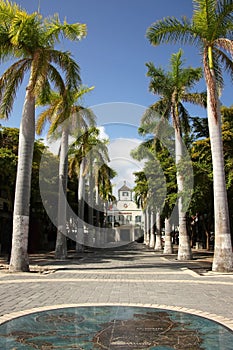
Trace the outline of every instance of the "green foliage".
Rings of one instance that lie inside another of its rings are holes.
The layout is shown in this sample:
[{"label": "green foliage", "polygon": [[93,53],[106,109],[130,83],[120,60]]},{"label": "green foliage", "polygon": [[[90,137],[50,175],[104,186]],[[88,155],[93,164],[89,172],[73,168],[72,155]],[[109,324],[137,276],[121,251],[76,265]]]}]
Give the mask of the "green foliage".
[{"label": "green foliage", "polygon": [[[76,137],[76,139],[71,146],[69,150],[69,176],[87,176],[91,174],[94,176],[94,181],[96,186],[98,186],[99,195],[103,200],[107,200],[114,199],[114,196],[112,194],[112,185],[111,181],[116,175],[116,171],[108,166],[109,158],[107,145],[109,141],[105,139],[99,139],[99,129],[95,127],[91,127],[86,130],[78,130]],[[80,165],[82,161],[84,164],[84,169],[83,174],[80,174]]]},{"label": "green foliage", "polygon": [[[176,167],[178,157],[175,148],[175,137],[182,136],[187,147],[190,143],[190,135],[189,137],[190,126],[189,122],[190,118],[189,114],[182,102],[189,102],[204,106],[206,105],[206,94],[194,92],[190,91],[194,86],[202,77],[202,72],[201,68],[184,68],[182,57],[183,51],[179,49],[178,53],[172,55],[170,61],[170,70],[167,72],[160,67],[156,68],[152,62],[146,63],[148,70],[147,74],[150,79],[149,90],[160,97],[158,101],[147,109],[142,118],[139,132],[143,135],[153,135],[153,137],[140,145],[136,150],[132,152],[132,156],[139,160],[146,158],[148,160],[145,164],[144,171],[148,188],[147,195],[147,204],[155,208],[163,207],[163,215],[168,217],[171,213],[176,203],[178,197],[183,197],[182,206],[185,212],[188,208],[188,204],[192,193],[192,166],[187,153],[184,148],[182,157]],[[176,177],[178,174],[182,180],[182,190],[178,191]],[[173,128],[167,121],[172,120]],[[138,192],[138,187],[136,186]]]},{"label": "green foliage", "polygon": [[54,48],[55,44],[60,41],[60,36],[73,41],[77,41],[86,36],[86,25],[78,23],[69,24],[65,21],[62,23],[56,15],[45,20],[38,12],[29,14],[18,6],[8,1],[0,0],[0,19],[2,18],[0,29],[0,59],[5,59],[9,57],[17,59],[3,74],[0,80],[0,95],[1,103],[0,114],[1,118],[8,118],[12,109],[16,93],[23,80],[26,73],[30,71],[30,77],[28,89],[34,97],[40,96],[46,102],[50,88],[50,84],[61,93],[64,93],[65,87],[76,90],[81,81],[79,65],[73,59],[70,52],[65,52],[59,51]]},{"label": "green foliage", "polygon": [[85,86],[80,86],[78,90],[74,90],[66,87],[62,95],[54,91],[50,90],[49,94],[45,97],[40,95],[37,100],[37,106],[46,106],[46,109],[40,113],[37,120],[36,129],[38,134],[40,134],[48,121],[50,124],[48,135],[51,137],[61,136],[62,129],[65,127],[68,127],[70,135],[74,135],[75,137],[83,132],[87,129],[88,125],[95,126],[95,116],[93,112],[89,109],[84,107],[80,104],[82,97],[87,93],[93,90],[94,86],[89,88]]},{"label": "green foliage", "polygon": [[221,110],[223,119],[222,129],[223,145],[223,147],[225,164],[226,178],[226,183],[229,196],[229,199],[232,198],[233,192],[233,138],[233,106],[229,107],[231,108],[224,107],[223,106]]},{"label": "green foliage", "polygon": [[132,158],[139,160],[146,160],[143,171],[134,173],[136,186],[134,187],[135,197],[135,202],[144,209],[148,206],[152,208],[163,208],[163,213],[167,216],[172,210],[177,199],[176,169],[175,162],[168,149],[160,140],[152,138],[144,142],[131,152]]},{"label": "green foliage", "polygon": [[[51,182],[49,188],[53,188],[54,183],[54,200],[57,200],[57,190],[56,186],[57,182],[57,178],[53,178],[49,172],[52,169],[58,168],[58,158],[56,157],[48,151],[42,140],[36,140],[34,146],[32,169],[31,190],[31,204],[30,208],[31,212],[31,221],[40,222],[40,230],[41,240],[38,244],[37,249],[41,247],[41,242],[43,242],[49,226],[51,225],[50,221],[44,210],[42,201],[41,200],[39,182],[39,174],[46,174],[46,178],[42,180]],[[7,199],[11,202],[9,215],[12,215],[15,187],[18,157],[19,129],[16,128],[0,127],[0,165],[1,169],[0,180],[0,190],[6,190],[11,196]],[[41,171],[41,166],[46,166],[46,171]],[[39,163],[43,154],[43,164]],[[10,238],[6,241],[10,242]]]},{"label": "green foliage", "polygon": [[0,164],[1,172],[0,176],[1,182],[1,186],[6,186],[10,189],[13,197],[13,195],[16,176],[17,165],[18,153],[18,146],[19,130],[15,128],[0,127]]},{"label": "green foliage", "polygon": [[134,192],[134,198],[136,204],[139,209],[140,207],[144,210],[146,209],[147,205],[148,189],[148,185],[147,178],[144,171],[139,171],[141,172],[135,172],[134,174],[135,178],[135,182],[136,184],[133,190]]},{"label": "green foliage", "polygon": [[[210,213],[213,217],[213,179],[212,160],[210,142],[208,135],[208,130],[207,119],[199,118],[195,118],[193,125],[195,135],[197,139],[193,143],[191,151],[191,156],[194,173],[194,192],[189,210],[192,214],[197,212]],[[233,228],[233,204],[231,199],[233,198],[233,123],[233,107],[228,108],[223,106],[221,109],[222,115],[222,127],[223,145],[225,165],[226,183],[228,194],[230,213],[231,224]]]},{"label": "green foliage", "polygon": [[166,72],[165,70],[160,67],[156,68],[152,62],[146,64],[148,68],[147,76],[150,78],[149,89],[154,94],[159,95],[160,99],[147,110],[142,118],[142,129],[155,135],[160,135],[160,131],[158,127],[162,126],[161,119],[167,119],[171,118],[174,128],[185,135],[189,132],[189,121],[190,117],[188,112],[182,102],[190,102],[204,107],[206,104],[206,94],[204,93],[199,94],[196,92],[192,93],[191,90],[194,86],[202,77],[202,72],[201,68],[191,68],[193,67],[185,68],[183,66],[184,62],[182,59],[183,50],[179,50],[177,53],[172,55],[170,61],[170,70]]},{"label": "green foliage", "polygon": [[194,11],[192,19],[190,20],[185,17],[179,19],[172,17],[167,17],[157,21],[150,26],[147,30],[146,35],[149,41],[153,45],[157,45],[165,43],[172,43],[189,44],[198,47],[198,49],[203,56],[204,68],[213,67],[219,89],[220,91],[223,86],[223,74],[226,70],[233,78],[232,67],[232,60],[231,55],[233,46],[232,41],[233,4],[231,0],[218,1],[214,0],[193,0]]}]

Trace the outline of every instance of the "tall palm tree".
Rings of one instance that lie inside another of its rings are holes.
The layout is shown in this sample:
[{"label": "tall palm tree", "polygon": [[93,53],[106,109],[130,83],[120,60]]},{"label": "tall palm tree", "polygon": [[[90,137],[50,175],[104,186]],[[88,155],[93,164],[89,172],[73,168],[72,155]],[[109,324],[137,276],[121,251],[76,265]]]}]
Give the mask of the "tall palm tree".
[{"label": "tall palm tree", "polygon": [[[138,182],[135,188],[137,194],[136,199],[142,199],[145,195],[145,202],[147,209],[146,218],[147,224],[147,230],[145,230],[149,232],[149,247],[157,249],[155,250],[160,250],[161,246],[161,242],[160,221],[160,216],[161,208],[163,207],[166,190],[163,176],[161,173],[161,168],[157,158],[157,153],[155,149],[155,144],[154,139],[149,139],[139,145],[136,149],[131,152],[132,157],[139,161],[143,159],[147,159],[144,165],[143,172],[136,173],[137,176],[136,179]],[[147,235],[145,231],[145,243],[148,239],[148,233]],[[156,231],[154,230],[155,218],[156,216]],[[140,194],[140,197],[138,192],[142,190],[146,192]],[[156,243],[155,240],[155,231],[156,233]]]},{"label": "tall palm tree", "polygon": [[70,52],[62,52],[54,49],[54,45],[59,42],[60,34],[71,40],[79,40],[86,35],[86,26],[78,23],[72,24],[68,24],[65,20],[62,24],[56,15],[49,19],[44,19],[37,13],[29,14],[25,11],[20,9],[17,5],[8,1],[0,0],[0,16],[1,24],[0,28],[1,44],[0,53],[1,59],[8,58],[12,55],[16,60],[3,74],[0,80],[0,98],[1,102],[0,111],[0,115],[7,119],[11,111],[17,90],[27,72],[29,72],[29,80],[26,89],[25,101],[24,103],[20,128],[18,165],[14,208],[13,227],[12,250],[10,264],[10,270],[15,271],[29,271],[29,264],[27,251],[28,239],[30,190],[31,184],[31,171],[35,132],[35,99],[38,94],[48,91],[49,81],[61,92],[64,90],[64,83],[59,70],[63,73],[67,86],[75,88],[80,81],[79,67],[71,57]]},{"label": "tall palm tree", "polygon": [[109,140],[99,140],[102,142],[98,146],[96,150],[96,158],[94,164],[94,171],[95,193],[95,198],[96,220],[96,233],[95,244],[100,247],[107,243],[107,238],[105,234],[106,230],[100,229],[103,227],[105,214],[106,205],[106,201],[113,197],[112,192],[113,188],[111,180],[116,176],[116,172],[112,168],[108,166],[109,158],[108,149],[107,145]]},{"label": "tall palm tree", "polygon": [[[160,96],[160,99],[146,111],[142,119],[142,124],[144,125],[153,123],[153,115],[155,116],[160,115],[162,119],[172,119],[175,135],[175,158],[177,169],[178,208],[179,222],[179,241],[178,260],[186,260],[192,257],[189,239],[186,224],[186,214],[187,208],[185,208],[185,186],[184,177],[179,169],[180,165],[184,159],[185,155],[185,150],[182,138],[182,133],[188,129],[188,123],[189,115],[182,102],[190,102],[204,106],[205,100],[205,94],[192,93],[188,91],[201,79],[202,75],[201,68],[183,68],[182,53],[180,49],[179,52],[171,56],[171,70],[166,72],[161,68],[156,68],[153,63],[147,63],[148,70],[147,74],[150,78],[149,90],[155,94]],[[159,138],[158,131],[158,126],[155,122],[155,130],[156,138]]]},{"label": "tall palm tree", "polygon": [[71,175],[75,174],[78,178],[78,192],[77,190],[78,198],[77,197],[78,205],[78,217],[80,220],[78,227],[78,235],[76,239],[76,251],[83,251],[83,244],[86,243],[86,237],[84,237],[84,216],[85,196],[86,192],[85,185],[86,187],[85,178],[87,174],[89,168],[86,155],[89,153],[91,147],[90,143],[90,139],[93,132],[93,130],[95,134],[97,130],[95,127],[91,127],[86,129],[79,135],[77,135],[76,139],[72,145],[69,152],[70,157],[69,160],[69,174]]},{"label": "tall palm tree", "polygon": [[[164,253],[172,253],[172,249],[170,217],[176,202],[177,198],[176,169],[174,161],[169,152],[169,150],[166,146],[172,147],[167,140],[166,145],[164,145],[160,140],[153,137],[140,145],[136,150],[132,151],[131,156],[137,156],[136,159],[140,160],[139,155],[142,157],[146,156],[145,148],[146,150],[147,146],[156,158],[151,161],[148,168],[150,169],[152,178],[157,186],[157,189],[154,185],[153,192],[160,192],[161,201],[163,201],[162,217],[165,217],[165,238]],[[135,182],[136,183],[135,190],[135,196],[136,202],[142,203],[141,207],[144,209],[148,201],[148,184],[149,186],[148,169],[145,174],[145,171],[134,173],[136,177]],[[158,166],[162,168],[166,183],[166,197],[164,202],[163,200],[164,194],[162,190],[163,184],[157,180],[162,176],[156,176],[156,162],[160,162]],[[148,240],[147,227],[145,227],[145,244]],[[146,135],[149,131],[150,135],[153,133],[153,125],[150,133],[148,125],[146,127]],[[144,132],[143,127],[139,127],[139,133],[143,136]],[[145,214],[145,224],[147,224],[146,219],[147,216]],[[155,203],[159,203],[157,199]],[[170,143],[172,143],[171,139]]]},{"label": "tall palm tree", "polygon": [[[66,200],[64,200],[64,195],[66,198],[68,169],[68,147],[69,135],[80,134],[82,131],[87,129],[88,125],[93,125],[95,122],[95,118],[93,113],[90,109],[82,107],[79,102],[82,96],[93,89],[93,87],[89,88],[85,87],[80,87],[79,90],[72,90],[66,89],[62,95],[56,92],[50,93],[49,106],[38,116],[37,125],[37,133],[40,134],[47,121],[51,122],[48,134],[52,138],[54,133],[62,136],[61,137],[59,167],[59,189],[58,204],[57,227],[57,235],[55,251],[55,257],[58,259],[64,259],[67,257],[66,236]],[[41,104],[40,99],[37,104]]]},{"label": "tall palm tree", "polygon": [[99,169],[101,165],[106,164],[110,161],[108,153],[108,149],[107,145],[109,140],[103,140],[99,138],[99,129],[95,129],[90,136],[88,142],[89,146],[88,152],[85,156],[87,161],[87,165],[88,173],[87,173],[89,185],[89,217],[88,222],[93,226],[93,207],[98,206],[99,200],[99,178],[100,172],[99,174]]},{"label": "tall palm tree", "polygon": [[[76,173],[79,179],[78,186],[79,186],[78,193],[78,200],[79,216],[83,221],[84,205],[84,186],[85,180],[88,180],[88,192],[89,198],[88,202],[89,206],[88,215],[88,223],[93,226],[93,209],[96,209],[97,216],[99,215],[99,210],[104,210],[99,200],[100,197],[104,202],[112,192],[111,179],[115,176],[115,172],[107,164],[109,161],[108,150],[107,146],[108,140],[103,140],[99,138],[99,129],[92,127],[80,136],[74,143],[71,151],[70,168],[70,173]],[[99,217],[96,217],[98,223]]]},{"label": "tall palm tree", "polygon": [[144,244],[148,245],[149,243],[149,236],[148,213],[148,208],[147,204],[148,198],[148,185],[147,178],[144,171],[134,172],[135,180],[135,184],[136,184],[133,190],[134,192],[134,199],[136,203],[138,208],[142,208],[142,210],[144,214]]},{"label": "tall palm tree", "polygon": [[98,171],[98,192],[100,197],[104,202],[107,201],[112,201],[116,200],[112,192],[113,192],[113,186],[111,181],[117,174],[117,173],[114,169],[110,167],[105,163],[103,164],[102,164]]},{"label": "tall palm tree", "polygon": [[230,73],[232,78],[233,66],[232,56],[233,49],[232,32],[233,10],[233,0],[193,0],[194,9],[193,16],[191,20],[185,17],[180,20],[173,17],[168,17],[158,21],[151,25],[147,31],[147,37],[152,45],[156,46],[165,43],[175,43],[179,42],[196,46],[201,54],[207,90],[207,109],[209,130],[210,134],[213,169],[214,212],[215,214],[215,246],[213,263],[212,267],[213,271],[223,271],[227,272],[233,270],[233,262],[228,207],[224,167],[224,161],[221,128],[221,116],[220,109],[219,92],[223,86],[223,74],[224,70]]}]

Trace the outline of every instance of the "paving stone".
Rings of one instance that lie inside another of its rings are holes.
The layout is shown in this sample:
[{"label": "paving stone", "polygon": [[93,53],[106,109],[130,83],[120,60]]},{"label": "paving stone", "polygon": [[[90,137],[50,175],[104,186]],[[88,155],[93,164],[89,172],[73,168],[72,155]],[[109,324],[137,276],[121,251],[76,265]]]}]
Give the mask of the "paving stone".
[{"label": "paving stone", "polygon": [[233,323],[233,274],[202,273],[203,269],[210,268],[210,263],[203,260],[191,262],[178,262],[173,255],[165,256],[159,252],[157,253],[141,244],[135,243],[119,248],[114,251],[100,250],[87,252],[84,259],[70,260],[60,262],[50,259],[46,262],[41,257],[41,264],[39,257],[32,259],[32,265],[52,272],[47,274],[37,273],[29,273],[17,274],[0,272],[0,315],[5,315],[15,311],[19,312],[29,309],[44,307],[50,308],[55,305],[78,304],[84,305],[115,304],[163,305],[180,310],[184,307],[188,310],[192,309],[196,312],[208,313],[222,317]]}]

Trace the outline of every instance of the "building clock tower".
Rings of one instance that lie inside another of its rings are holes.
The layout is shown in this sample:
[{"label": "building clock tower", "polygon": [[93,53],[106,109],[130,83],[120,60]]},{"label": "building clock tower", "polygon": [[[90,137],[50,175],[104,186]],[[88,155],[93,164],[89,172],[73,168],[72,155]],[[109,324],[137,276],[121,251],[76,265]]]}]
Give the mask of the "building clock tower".
[{"label": "building clock tower", "polygon": [[[127,202],[128,201],[132,201],[132,190],[126,185],[126,181],[124,181],[124,185],[118,190],[118,193],[119,201],[123,201]],[[127,203],[126,204],[127,206]]]}]

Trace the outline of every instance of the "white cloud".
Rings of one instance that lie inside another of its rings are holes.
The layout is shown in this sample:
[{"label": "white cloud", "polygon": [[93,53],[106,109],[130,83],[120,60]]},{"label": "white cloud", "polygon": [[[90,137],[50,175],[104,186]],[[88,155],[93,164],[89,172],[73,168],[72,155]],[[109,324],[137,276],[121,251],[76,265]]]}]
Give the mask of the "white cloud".
[{"label": "white cloud", "polygon": [[[127,185],[131,188],[135,186],[134,179],[135,179],[133,174],[134,172],[142,170],[144,163],[143,161],[140,162],[132,158],[130,154],[133,149],[137,148],[141,141],[139,139],[133,138],[125,139],[127,138],[116,138],[118,139],[111,140],[108,146],[110,162],[109,165],[112,168],[117,172],[117,176],[112,180],[113,186],[113,192],[115,196],[117,196],[118,190],[124,183],[125,180]],[[44,142],[49,148],[49,149],[53,154],[58,155],[60,144],[60,139],[51,141],[46,138]],[[104,126],[97,126],[100,131],[100,139],[109,139],[109,135],[107,134]],[[70,145],[74,139],[70,138],[69,143]]]},{"label": "white cloud", "polygon": [[134,172],[142,170],[144,163],[137,161],[131,157],[130,153],[134,149],[141,143],[138,139],[127,139],[119,138],[111,142],[109,146],[109,154],[111,161],[108,166],[112,167],[117,173],[117,175],[112,181],[114,188],[114,195],[116,196],[119,188],[123,185],[125,180],[128,186],[132,188],[134,185]]},{"label": "white cloud", "polygon": [[109,135],[106,133],[105,128],[104,126],[97,126],[97,127],[100,132],[99,137],[101,140],[105,139],[109,139]]},{"label": "white cloud", "polygon": [[[132,188],[134,187],[134,177],[133,172],[142,170],[144,162],[139,162],[132,158],[130,154],[132,150],[136,148],[142,142],[138,139],[134,138],[125,139],[127,138],[116,138],[118,139],[111,140],[108,146],[110,162],[109,165],[112,168],[117,172],[117,176],[112,180],[113,186],[113,192],[116,197],[118,190],[124,183],[125,180],[127,185]],[[108,135],[104,126],[97,126],[100,131],[100,139],[110,139],[109,135]]]}]

